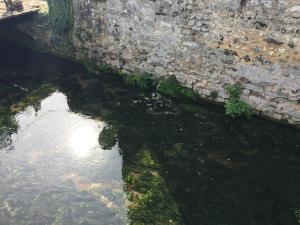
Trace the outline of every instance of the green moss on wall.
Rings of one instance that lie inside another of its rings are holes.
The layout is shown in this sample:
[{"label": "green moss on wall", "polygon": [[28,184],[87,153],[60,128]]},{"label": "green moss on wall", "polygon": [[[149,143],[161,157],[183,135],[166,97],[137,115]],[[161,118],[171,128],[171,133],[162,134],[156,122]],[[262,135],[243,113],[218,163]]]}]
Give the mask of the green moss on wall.
[{"label": "green moss on wall", "polygon": [[184,87],[180,85],[175,76],[159,78],[155,78],[153,75],[145,73],[146,74],[137,74],[123,75],[124,77],[125,84],[136,87],[143,90],[150,90],[152,89],[163,95],[175,98],[183,97],[188,99],[192,99],[196,100],[197,96],[191,88]]},{"label": "green moss on wall", "polygon": [[139,88],[143,90],[148,90],[152,88],[154,84],[154,81],[151,75],[149,74],[132,74],[128,75],[124,75],[124,80],[125,84],[132,86],[138,87]]},{"label": "green moss on wall", "polygon": [[116,72],[111,66],[105,63],[94,63],[86,59],[76,59],[78,60],[73,60],[76,61],[78,63],[82,64],[89,72],[97,74],[104,73]]}]

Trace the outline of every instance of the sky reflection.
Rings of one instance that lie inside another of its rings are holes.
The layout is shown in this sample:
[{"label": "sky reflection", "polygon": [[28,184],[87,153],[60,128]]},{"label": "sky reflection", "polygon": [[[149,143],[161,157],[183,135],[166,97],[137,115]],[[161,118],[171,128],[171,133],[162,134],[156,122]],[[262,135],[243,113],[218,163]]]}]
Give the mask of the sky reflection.
[{"label": "sky reflection", "polygon": [[[117,144],[109,151],[102,150],[98,142],[99,135],[105,126],[105,122],[96,120],[71,112],[68,105],[67,97],[62,92],[55,92],[42,101],[38,110],[30,106],[15,116],[19,127],[17,132],[11,136],[13,149],[8,155],[4,151],[0,151],[0,185],[2,189],[0,193],[0,224],[54,224],[95,224],[99,225],[108,223],[118,225],[127,223],[127,210],[125,206],[126,197],[123,190],[122,167],[123,161]],[[17,199],[18,206],[14,205]]]}]

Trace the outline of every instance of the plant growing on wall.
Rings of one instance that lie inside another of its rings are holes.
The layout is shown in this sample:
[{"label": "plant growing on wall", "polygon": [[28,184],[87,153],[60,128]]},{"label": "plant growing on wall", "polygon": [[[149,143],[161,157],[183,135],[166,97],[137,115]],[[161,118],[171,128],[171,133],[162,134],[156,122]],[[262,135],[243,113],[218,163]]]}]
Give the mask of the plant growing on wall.
[{"label": "plant growing on wall", "polygon": [[226,115],[233,118],[237,118],[243,116],[249,119],[251,117],[252,113],[251,107],[245,102],[240,99],[240,97],[242,93],[242,89],[240,85],[236,84],[234,85],[229,85],[225,87],[225,91],[229,94],[229,100],[225,101],[225,111]]},{"label": "plant growing on wall", "polygon": [[49,24],[51,27],[55,35],[63,35],[63,34],[68,32],[72,27],[74,22],[73,19],[73,9],[72,0],[46,0],[48,1],[49,13]]}]

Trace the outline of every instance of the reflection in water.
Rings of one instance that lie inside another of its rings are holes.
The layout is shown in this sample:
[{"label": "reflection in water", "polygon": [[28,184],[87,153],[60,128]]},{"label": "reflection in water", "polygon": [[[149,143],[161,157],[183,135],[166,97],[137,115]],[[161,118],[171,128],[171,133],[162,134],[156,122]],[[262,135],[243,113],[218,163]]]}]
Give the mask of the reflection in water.
[{"label": "reflection in water", "polygon": [[88,155],[91,150],[97,148],[98,142],[99,130],[99,126],[96,124],[94,124],[89,121],[85,121],[85,124],[82,124],[74,129],[70,135],[68,141],[69,141],[69,145],[74,152],[78,157],[83,157]]},{"label": "reflection in water", "polygon": [[[225,117],[223,109],[209,105],[180,101],[168,98],[149,92],[139,92],[135,89],[124,86],[120,77],[112,73],[96,76],[89,73],[80,66],[54,57],[34,53],[28,50],[4,45],[0,43],[0,49],[8,49],[0,52],[0,151],[0,166],[0,225],[41,225],[48,224],[77,225],[123,225],[129,223],[133,225],[222,225],[297,225],[300,220],[300,155],[299,130],[271,123],[255,118],[251,120],[232,120]],[[16,112],[21,112],[15,115],[19,129],[10,115]],[[128,200],[125,201],[124,188]],[[99,141],[100,145],[96,142],[100,132]]]},{"label": "reflection in water", "polygon": [[0,164],[0,180],[1,192],[6,194],[0,194],[0,224],[27,224],[34,219],[34,224],[126,224],[125,196],[123,192],[122,169],[122,159],[119,153],[119,148],[117,144],[109,151],[103,151],[98,144],[98,137],[104,126],[104,122],[93,120],[74,113],[70,112],[66,97],[63,93],[55,92],[41,102],[41,108],[37,111],[31,106],[16,115],[16,120],[19,126],[18,132],[12,135],[12,144],[14,151],[9,154],[1,151]]},{"label": "reflection in water", "polygon": [[[34,108],[30,106],[20,113],[16,115],[16,119],[19,125],[19,129],[18,133],[15,137],[14,145],[23,145],[22,142],[27,141],[23,136],[28,136],[28,133],[32,133],[31,138],[35,138],[39,145],[48,146],[49,142],[56,143],[58,151],[64,151],[68,150],[78,157],[83,157],[88,155],[93,150],[100,150],[100,147],[98,143],[98,137],[104,126],[104,122],[97,121],[69,112],[69,108],[66,97],[63,93],[56,92],[41,102],[41,108],[36,112]],[[40,130],[38,135],[36,135],[36,129]],[[56,132],[50,133],[48,131],[55,131]],[[22,140],[18,140],[21,136]],[[51,143],[50,145],[52,149]]]}]

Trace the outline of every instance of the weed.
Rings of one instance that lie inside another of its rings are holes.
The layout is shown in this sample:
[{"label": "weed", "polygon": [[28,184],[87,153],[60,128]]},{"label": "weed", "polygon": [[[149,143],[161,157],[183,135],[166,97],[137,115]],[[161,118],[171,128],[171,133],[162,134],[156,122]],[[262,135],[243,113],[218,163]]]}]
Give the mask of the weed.
[{"label": "weed", "polygon": [[249,119],[251,117],[252,113],[251,107],[245,102],[239,99],[242,93],[242,89],[239,85],[235,84],[237,85],[229,85],[225,87],[226,92],[229,94],[229,100],[225,101],[225,114],[230,117],[235,118],[237,118],[243,116]]}]

